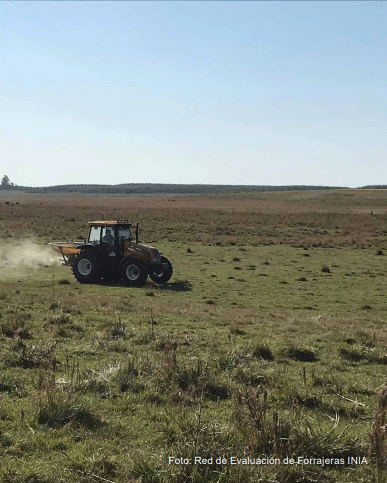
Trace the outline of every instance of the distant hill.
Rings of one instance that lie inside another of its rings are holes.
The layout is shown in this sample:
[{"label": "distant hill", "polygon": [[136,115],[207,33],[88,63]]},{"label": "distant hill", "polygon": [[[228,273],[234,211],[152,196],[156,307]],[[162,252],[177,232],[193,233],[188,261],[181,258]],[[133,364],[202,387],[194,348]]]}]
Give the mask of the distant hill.
[{"label": "distant hill", "polygon": [[63,185],[44,187],[17,187],[27,193],[68,193],[91,194],[113,194],[136,195],[175,194],[204,194],[252,192],[277,191],[308,190],[343,189],[347,189],[343,187],[313,186],[290,185],[286,186],[256,185],[217,185],[195,184],[161,184],[140,183],[136,184],[100,185]]}]

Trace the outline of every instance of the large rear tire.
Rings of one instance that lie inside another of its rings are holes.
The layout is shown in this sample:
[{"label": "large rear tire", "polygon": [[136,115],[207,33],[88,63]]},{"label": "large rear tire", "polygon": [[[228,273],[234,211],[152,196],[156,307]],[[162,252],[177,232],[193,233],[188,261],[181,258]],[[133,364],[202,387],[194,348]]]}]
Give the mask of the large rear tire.
[{"label": "large rear tire", "polygon": [[72,271],[75,278],[81,283],[92,283],[96,282],[101,278],[101,274],[102,264],[100,258],[97,254],[90,251],[82,251],[76,255],[72,263]]},{"label": "large rear tire", "polygon": [[152,271],[148,274],[154,283],[158,284],[163,284],[168,282],[172,276],[173,272],[173,267],[171,263],[167,258],[162,256],[161,259],[161,263],[168,266],[167,268],[163,268],[161,267],[159,271]]},{"label": "large rear tire", "polygon": [[146,265],[140,261],[134,258],[129,258],[122,263],[121,270],[121,275],[124,281],[130,286],[143,286],[147,280],[148,274],[148,269]]}]

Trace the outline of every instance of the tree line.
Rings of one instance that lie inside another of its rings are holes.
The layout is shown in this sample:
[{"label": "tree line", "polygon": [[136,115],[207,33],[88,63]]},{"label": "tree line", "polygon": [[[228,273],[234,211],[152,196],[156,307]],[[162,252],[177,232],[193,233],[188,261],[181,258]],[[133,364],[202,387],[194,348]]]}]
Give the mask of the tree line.
[{"label": "tree line", "polygon": [[[345,187],[319,186],[309,185],[287,185],[283,186],[263,185],[223,185],[201,184],[173,184],[151,183],[130,183],[114,185],[82,184],[76,185],[61,185],[42,187],[38,187],[18,186],[12,182],[8,176],[4,175],[1,182],[0,189],[16,189],[28,193],[68,193],[91,194],[101,194],[142,195],[169,194],[209,194],[232,193],[264,192],[267,191],[291,191],[341,189],[349,189]],[[387,185],[370,185],[359,188],[362,189],[386,189]]]},{"label": "tree line", "polygon": [[293,185],[283,186],[259,185],[227,185],[193,184],[163,184],[141,183],[109,185],[64,185],[45,187],[32,188],[24,187],[23,190],[29,193],[68,193],[91,194],[112,194],[135,195],[172,194],[208,194],[231,193],[244,193],[253,192],[276,191],[313,190],[338,189],[342,189],[345,187],[340,187]]}]

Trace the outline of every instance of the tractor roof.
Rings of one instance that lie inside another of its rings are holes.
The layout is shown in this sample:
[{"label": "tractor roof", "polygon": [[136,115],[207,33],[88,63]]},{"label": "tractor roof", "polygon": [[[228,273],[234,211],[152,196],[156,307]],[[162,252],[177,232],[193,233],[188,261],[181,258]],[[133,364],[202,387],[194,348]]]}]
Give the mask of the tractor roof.
[{"label": "tractor roof", "polygon": [[110,226],[123,225],[127,225],[131,226],[131,223],[128,222],[128,220],[114,220],[106,221],[103,220],[99,221],[91,221],[87,223],[89,224],[87,225],[96,227],[99,226]]}]

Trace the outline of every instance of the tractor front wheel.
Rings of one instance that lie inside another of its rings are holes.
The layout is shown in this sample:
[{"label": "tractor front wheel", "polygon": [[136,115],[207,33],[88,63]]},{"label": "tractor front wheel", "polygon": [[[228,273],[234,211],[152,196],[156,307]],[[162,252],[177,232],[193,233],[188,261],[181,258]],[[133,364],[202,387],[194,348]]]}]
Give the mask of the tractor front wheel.
[{"label": "tractor front wheel", "polygon": [[173,272],[173,267],[171,263],[167,258],[162,256],[161,259],[161,264],[160,268],[156,271],[151,271],[149,275],[153,282],[157,284],[163,284],[168,282],[172,276]]},{"label": "tractor front wheel", "polygon": [[121,267],[121,275],[123,279],[128,285],[133,286],[143,286],[145,283],[148,276],[148,270],[146,265],[140,261],[133,258],[131,258],[124,261]]},{"label": "tractor front wheel", "polygon": [[72,263],[72,271],[75,278],[81,283],[93,283],[98,281],[101,277],[101,262],[97,254],[89,251],[82,251],[76,255]]}]

